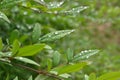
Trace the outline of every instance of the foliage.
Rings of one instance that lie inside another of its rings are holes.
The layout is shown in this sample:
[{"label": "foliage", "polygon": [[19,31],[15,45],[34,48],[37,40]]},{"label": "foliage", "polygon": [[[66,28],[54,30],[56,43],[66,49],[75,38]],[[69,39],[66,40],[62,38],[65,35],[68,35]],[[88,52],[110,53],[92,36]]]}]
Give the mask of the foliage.
[{"label": "foliage", "polygon": [[[120,31],[119,22],[120,21],[119,17],[120,11],[118,6],[120,1],[118,0],[104,0],[106,1],[100,0],[78,0],[74,1],[70,0],[64,0],[60,1],[58,0],[54,1],[46,0],[1,0],[0,3],[0,61],[0,80],[84,80],[113,80],[120,79],[120,73],[118,70],[120,66],[119,64],[119,54],[116,54],[120,52],[119,43],[119,35]],[[95,54],[100,53],[97,55]]]}]

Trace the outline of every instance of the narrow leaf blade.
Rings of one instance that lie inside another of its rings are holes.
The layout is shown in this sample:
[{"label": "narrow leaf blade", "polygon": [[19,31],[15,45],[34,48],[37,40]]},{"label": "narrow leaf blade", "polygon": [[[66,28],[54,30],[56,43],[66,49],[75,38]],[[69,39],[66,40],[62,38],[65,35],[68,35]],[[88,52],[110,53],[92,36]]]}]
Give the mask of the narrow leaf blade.
[{"label": "narrow leaf blade", "polygon": [[120,79],[120,71],[118,72],[112,72],[104,74],[101,76],[96,79],[98,80],[116,80]]},{"label": "narrow leaf blade", "polygon": [[67,35],[68,35],[74,31],[75,30],[62,30],[60,31],[52,32],[47,34],[39,39],[41,41],[39,42],[44,42],[53,41],[61,38]]},{"label": "narrow leaf blade", "polygon": [[32,60],[27,58],[21,57],[15,57],[15,59],[26,63],[32,64],[37,66],[41,66],[39,64]]},{"label": "narrow leaf blade", "polygon": [[4,20],[9,23],[10,23],[9,19],[7,17],[4,13],[0,11],[0,18]]},{"label": "narrow leaf blade", "polygon": [[89,57],[94,55],[98,53],[100,51],[98,50],[84,50],[86,51],[82,51],[78,54],[74,56],[73,61],[76,61],[85,59],[89,58]]},{"label": "narrow leaf blade", "polygon": [[34,44],[36,45],[31,45],[20,48],[18,53],[17,56],[32,56],[39,52],[44,48],[45,44]]},{"label": "narrow leaf blade", "polygon": [[57,72],[59,74],[69,73],[78,71],[82,69],[86,64],[87,66],[87,63],[85,62],[80,62],[82,63],[72,64],[74,65],[69,65],[57,67],[52,70],[52,72]]}]

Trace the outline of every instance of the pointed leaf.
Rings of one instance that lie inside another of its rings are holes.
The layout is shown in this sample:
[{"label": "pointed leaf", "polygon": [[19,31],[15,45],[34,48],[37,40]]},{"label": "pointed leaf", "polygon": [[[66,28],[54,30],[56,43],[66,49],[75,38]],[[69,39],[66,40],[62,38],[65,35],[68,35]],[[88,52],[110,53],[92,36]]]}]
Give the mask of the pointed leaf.
[{"label": "pointed leaf", "polygon": [[41,28],[40,24],[36,23],[34,29],[33,28],[32,38],[34,42],[38,41],[39,38],[41,34]]},{"label": "pointed leaf", "polygon": [[74,56],[73,61],[81,60],[86,59],[93,55],[97,54],[99,51],[100,50],[84,50],[86,51],[82,51],[78,54]]},{"label": "pointed leaf", "polygon": [[51,59],[47,59],[47,65],[48,71],[50,71],[52,67],[52,60]]},{"label": "pointed leaf", "polygon": [[47,4],[47,6],[49,9],[54,8],[58,8],[65,2],[63,1],[59,2],[53,1],[55,2],[51,2]]},{"label": "pointed leaf", "polygon": [[9,23],[10,23],[10,22],[6,15],[0,11],[0,18],[4,20]]},{"label": "pointed leaf", "polygon": [[97,80],[119,80],[120,78],[120,72],[112,72],[104,74],[103,75],[97,78]]},{"label": "pointed leaf", "polygon": [[39,42],[44,42],[53,41],[61,38],[67,35],[68,35],[74,31],[75,30],[62,30],[60,31],[52,32],[47,34],[39,39],[41,41]]},{"label": "pointed leaf", "polygon": [[20,44],[18,40],[16,40],[13,42],[12,49],[12,55],[15,55],[18,51],[20,47]]},{"label": "pointed leaf", "polygon": [[72,61],[73,57],[73,50],[70,49],[70,47],[67,51],[67,58],[69,62]]},{"label": "pointed leaf", "polygon": [[31,45],[20,48],[18,53],[17,56],[32,56],[39,52],[44,48],[45,44],[34,44],[36,45]]},{"label": "pointed leaf", "polygon": [[37,66],[41,66],[39,64],[32,60],[27,58],[21,57],[15,57],[15,59],[26,63],[32,64]]},{"label": "pointed leaf", "polygon": [[53,65],[56,66],[59,64],[60,60],[60,53],[57,51],[56,50],[53,54]]},{"label": "pointed leaf", "polygon": [[62,66],[57,67],[52,70],[53,72],[57,72],[59,74],[69,73],[78,71],[82,69],[86,64],[87,66],[87,63],[86,62],[83,62],[79,63],[70,65]]},{"label": "pointed leaf", "polygon": [[79,7],[73,8],[70,10],[66,11],[62,11],[59,13],[70,14],[74,14],[72,15],[77,14],[84,10],[88,8],[87,6],[81,6]]},{"label": "pointed leaf", "polygon": [[0,38],[0,52],[2,50],[3,46],[2,38]]},{"label": "pointed leaf", "polygon": [[10,42],[12,45],[13,41],[14,41],[19,38],[19,31],[16,29],[12,31],[10,35]]}]

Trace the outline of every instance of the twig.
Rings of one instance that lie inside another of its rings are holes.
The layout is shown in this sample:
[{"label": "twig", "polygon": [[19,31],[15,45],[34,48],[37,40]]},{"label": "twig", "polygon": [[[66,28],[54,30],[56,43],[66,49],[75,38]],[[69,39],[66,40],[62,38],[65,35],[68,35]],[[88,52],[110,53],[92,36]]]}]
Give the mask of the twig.
[{"label": "twig", "polygon": [[40,74],[51,77],[56,78],[58,80],[64,80],[60,78],[59,79],[58,75],[57,75],[43,71],[37,70],[30,67],[19,64],[11,63],[12,65],[16,66],[29,70],[37,73]]}]

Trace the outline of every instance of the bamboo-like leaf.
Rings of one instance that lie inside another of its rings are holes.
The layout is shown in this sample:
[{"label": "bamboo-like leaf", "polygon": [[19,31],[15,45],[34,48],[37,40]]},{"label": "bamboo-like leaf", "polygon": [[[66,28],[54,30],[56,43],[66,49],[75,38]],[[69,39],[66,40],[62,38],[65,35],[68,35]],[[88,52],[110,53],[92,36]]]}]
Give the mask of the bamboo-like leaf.
[{"label": "bamboo-like leaf", "polygon": [[31,45],[20,48],[18,54],[15,56],[32,56],[39,52],[44,48],[45,44],[34,44],[36,45]]},{"label": "bamboo-like leaf", "polygon": [[19,49],[20,48],[20,44],[18,40],[16,40],[13,42],[12,49],[12,55],[15,55]]},{"label": "bamboo-like leaf", "polygon": [[19,31],[16,29],[12,31],[10,35],[10,39],[9,39],[11,44],[14,43],[12,42],[19,38]]},{"label": "bamboo-like leaf", "polygon": [[0,18],[4,20],[9,23],[10,23],[9,19],[7,17],[4,13],[0,11]]},{"label": "bamboo-like leaf", "polygon": [[119,80],[120,78],[120,71],[116,72],[112,72],[104,74],[97,78],[97,80]]},{"label": "bamboo-like leaf", "polygon": [[69,49],[67,51],[67,58],[69,62],[72,61],[73,57],[73,50]]},{"label": "bamboo-like leaf", "polygon": [[47,67],[48,71],[50,71],[52,67],[52,60],[51,59],[47,59]]},{"label": "bamboo-like leaf", "polygon": [[47,4],[47,6],[49,9],[54,8],[58,8],[65,2],[63,1],[59,2],[53,1],[55,2],[51,2]]},{"label": "bamboo-like leaf", "polygon": [[93,55],[97,54],[99,51],[100,50],[84,50],[86,51],[82,51],[78,54],[74,56],[73,61],[81,60],[86,59]]},{"label": "bamboo-like leaf", "polygon": [[88,64],[86,62],[83,62],[79,63],[70,65],[62,66],[57,67],[51,70],[51,72],[58,72],[56,73],[60,75],[61,74],[75,72],[80,70],[86,65]]},{"label": "bamboo-like leaf", "polygon": [[41,66],[39,64],[32,60],[24,57],[15,57],[15,59],[26,63],[32,64],[37,66]]},{"label": "bamboo-like leaf", "polygon": [[53,54],[53,65],[56,66],[59,64],[60,60],[60,53],[57,51],[56,50]]},{"label": "bamboo-like leaf", "polygon": [[87,6],[79,6],[81,7],[72,8],[71,10],[66,11],[62,11],[59,13],[67,14],[71,14],[75,15],[88,8]]},{"label": "bamboo-like leaf", "polygon": [[32,37],[32,38],[34,42],[38,41],[39,38],[41,34],[41,28],[40,24],[36,23],[33,30]]},{"label": "bamboo-like leaf", "polygon": [[71,33],[75,31],[73,30],[62,30],[60,31],[52,32],[45,35],[39,39],[41,43],[42,42],[54,41],[63,37],[70,34]]},{"label": "bamboo-like leaf", "polygon": [[3,46],[2,38],[0,38],[0,52],[2,50]]}]

